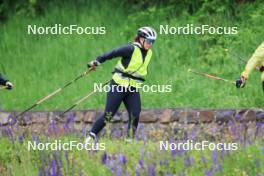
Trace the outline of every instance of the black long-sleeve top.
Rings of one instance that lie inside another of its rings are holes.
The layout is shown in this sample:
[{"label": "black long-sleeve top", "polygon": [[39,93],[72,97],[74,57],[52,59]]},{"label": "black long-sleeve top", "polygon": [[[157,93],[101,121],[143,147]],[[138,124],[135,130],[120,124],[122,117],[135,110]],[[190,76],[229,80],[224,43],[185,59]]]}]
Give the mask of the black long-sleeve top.
[{"label": "black long-sleeve top", "polygon": [[[111,60],[112,58],[121,57],[121,62],[124,67],[127,68],[130,62],[134,49],[134,48],[133,44],[128,44],[121,47],[117,48],[116,48],[108,52],[107,52],[102,55],[97,57],[96,60],[101,63],[105,62],[107,60]],[[141,48],[140,48],[143,58],[143,62],[145,59],[147,52],[148,51]]]}]

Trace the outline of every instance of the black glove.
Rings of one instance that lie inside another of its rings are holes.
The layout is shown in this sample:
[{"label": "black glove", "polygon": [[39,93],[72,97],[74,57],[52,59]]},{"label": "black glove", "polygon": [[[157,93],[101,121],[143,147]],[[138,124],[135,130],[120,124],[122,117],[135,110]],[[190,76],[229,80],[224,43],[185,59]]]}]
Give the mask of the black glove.
[{"label": "black glove", "polygon": [[243,76],[240,77],[240,78],[236,80],[236,86],[237,88],[241,88],[245,87],[246,82],[246,78]]},{"label": "black glove", "polygon": [[260,72],[264,72],[264,66],[261,66],[259,69]]},{"label": "black glove", "polygon": [[6,86],[8,87],[5,89],[11,90],[13,87],[12,83],[8,81],[7,81],[5,85]]},{"label": "black glove", "polygon": [[264,94],[264,81],[262,81],[262,86],[263,92]]},{"label": "black glove", "polygon": [[99,64],[100,66],[100,62],[96,61],[98,60],[94,60],[90,62],[87,64],[88,69],[89,68],[92,68],[90,67],[96,68]]}]

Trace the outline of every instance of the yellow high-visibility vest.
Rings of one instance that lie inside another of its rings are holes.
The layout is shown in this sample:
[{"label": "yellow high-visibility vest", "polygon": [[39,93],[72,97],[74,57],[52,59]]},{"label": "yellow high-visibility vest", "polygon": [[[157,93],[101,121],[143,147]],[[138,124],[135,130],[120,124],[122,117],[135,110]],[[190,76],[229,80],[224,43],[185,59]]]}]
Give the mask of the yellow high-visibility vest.
[{"label": "yellow high-visibility vest", "polygon": [[[139,47],[138,46],[133,44],[134,50],[132,54],[132,56],[127,68],[124,68],[124,67],[121,62],[121,59],[120,59],[115,67],[115,69],[120,71],[124,73],[116,72],[114,73],[112,78],[116,83],[125,87],[131,86],[137,88],[139,88],[143,82],[144,79],[147,74],[148,70],[148,66],[150,62],[152,55],[152,51],[149,49],[145,58],[144,63],[143,61],[143,57]],[[128,75],[126,74],[131,75],[131,77],[125,76]],[[140,79],[133,79],[133,77],[138,78]]]}]

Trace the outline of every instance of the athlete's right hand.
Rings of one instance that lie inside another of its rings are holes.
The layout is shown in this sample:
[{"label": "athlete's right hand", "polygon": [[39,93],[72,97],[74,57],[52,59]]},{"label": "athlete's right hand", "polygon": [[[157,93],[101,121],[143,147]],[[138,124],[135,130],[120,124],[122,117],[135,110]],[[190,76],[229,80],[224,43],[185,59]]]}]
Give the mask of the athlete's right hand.
[{"label": "athlete's right hand", "polygon": [[100,66],[100,62],[96,61],[98,60],[94,60],[90,62],[87,64],[88,69],[89,68],[93,68],[94,70],[99,64]]}]

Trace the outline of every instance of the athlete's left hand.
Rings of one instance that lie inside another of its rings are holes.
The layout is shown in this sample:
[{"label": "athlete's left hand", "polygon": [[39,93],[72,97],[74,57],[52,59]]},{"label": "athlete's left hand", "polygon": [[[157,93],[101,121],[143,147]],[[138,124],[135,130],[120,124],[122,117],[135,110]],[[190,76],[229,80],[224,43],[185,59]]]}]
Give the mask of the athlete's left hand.
[{"label": "athlete's left hand", "polygon": [[8,87],[5,89],[11,90],[13,88],[13,84],[11,82],[7,81],[5,85]]},{"label": "athlete's left hand", "polygon": [[264,66],[260,66],[262,67],[259,67],[259,71],[262,72],[264,72]]},{"label": "athlete's left hand", "polygon": [[240,78],[236,80],[236,86],[237,88],[241,88],[245,87],[246,81],[247,80],[246,77],[242,76]]}]

